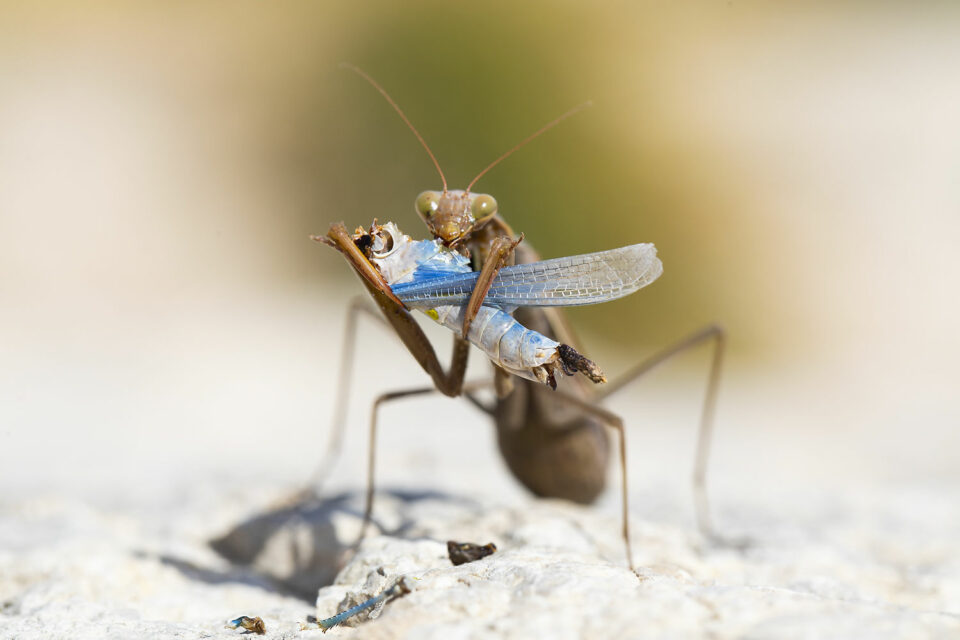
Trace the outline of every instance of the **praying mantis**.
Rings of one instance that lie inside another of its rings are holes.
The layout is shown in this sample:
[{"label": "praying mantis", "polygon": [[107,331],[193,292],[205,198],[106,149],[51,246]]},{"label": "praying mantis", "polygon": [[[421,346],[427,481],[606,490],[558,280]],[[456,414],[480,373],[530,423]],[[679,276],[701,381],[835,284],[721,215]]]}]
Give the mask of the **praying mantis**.
[{"label": "praying mantis", "polygon": [[[703,534],[713,539],[705,483],[707,463],[726,336],[721,326],[712,324],[647,357],[614,382],[596,388],[590,382],[606,382],[602,373],[574,377],[571,384],[555,390],[542,380],[517,378],[495,362],[493,381],[464,382],[470,343],[465,339],[501,269],[509,265],[535,263],[539,257],[498,213],[498,204],[491,195],[471,192],[477,180],[521,147],[588,105],[581,105],[555,119],[493,161],[462,190],[450,190],[442,170],[430,147],[390,95],[368,73],[351,65],[344,65],[365,79],[385,98],[423,146],[440,175],[443,190],[421,192],[414,207],[438,245],[467,257],[478,276],[463,306],[461,329],[454,332],[450,365],[445,370],[428,338],[370,258],[362,230],[352,237],[342,223],[332,225],[325,237],[314,237],[341,252],[379,308],[380,317],[359,300],[349,306],[331,437],[324,460],[312,482],[315,487],[332,466],[342,440],[359,316],[364,313],[390,326],[434,384],[380,394],[373,402],[370,419],[370,453],[368,459],[366,502],[360,540],[371,519],[375,484],[375,446],[379,409],[396,400],[438,392],[451,397],[462,396],[494,420],[500,450],[512,474],[536,496],[561,498],[583,504],[592,503],[604,489],[611,448],[605,427],[615,431],[619,446],[622,533],[629,567],[634,568],[630,537],[625,427],[622,418],[597,404],[672,357],[702,344],[711,344],[712,352],[696,447],[693,480],[696,523]],[[565,346],[578,344],[573,332],[558,307],[520,307],[515,310],[514,318],[526,328],[560,341]],[[485,387],[495,389],[495,403],[487,404],[475,392]]]}]

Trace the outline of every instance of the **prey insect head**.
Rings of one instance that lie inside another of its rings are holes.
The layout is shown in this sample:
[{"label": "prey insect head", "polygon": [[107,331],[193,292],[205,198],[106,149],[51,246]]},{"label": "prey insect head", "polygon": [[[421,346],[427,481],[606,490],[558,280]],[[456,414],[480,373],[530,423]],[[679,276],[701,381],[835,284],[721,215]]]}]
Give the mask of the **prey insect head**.
[{"label": "prey insect head", "polygon": [[357,247],[369,260],[382,260],[392,255],[404,242],[409,240],[391,221],[381,226],[375,218],[368,231],[358,226],[352,237],[354,243]]},{"label": "prey insect head", "polygon": [[424,191],[417,198],[415,205],[416,211],[427,226],[432,235],[448,246],[453,246],[475,229],[483,225],[496,214],[498,206],[496,201],[492,196],[485,194],[475,194],[461,190]]},{"label": "prey insect head", "polygon": [[395,235],[400,233],[395,226],[389,224],[385,226],[381,226],[377,225],[375,229],[371,228],[370,236],[371,240],[370,253],[372,258],[379,259],[383,259],[388,257],[396,251],[400,246],[399,238],[395,239]]}]

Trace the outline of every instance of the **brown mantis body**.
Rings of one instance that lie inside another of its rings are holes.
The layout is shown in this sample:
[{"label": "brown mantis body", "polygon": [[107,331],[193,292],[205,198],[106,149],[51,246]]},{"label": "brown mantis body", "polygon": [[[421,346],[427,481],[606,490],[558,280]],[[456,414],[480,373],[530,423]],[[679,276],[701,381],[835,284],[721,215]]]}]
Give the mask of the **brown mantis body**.
[{"label": "brown mantis body", "polygon": [[[502,265],[537,261],[536,253],[516,239],[509,225],[497,213],[497,202],[488,195],[470,193],[470,189],[485,172],[535,137],[583,107],[559,117],[500,157],[473,180],[465,191],[448,191],[445,178],[442,192],[423,192],[415,205],[433,235],[445,245],[469,256],[480,276],[467,304],[462,334],[454,335],[451,364],[444,369],[426,335],[365,255],[363,246],[340,224],[333,225],[325,237],[317,238],[341,251],[361,279],[387,321],[430,378],[434,386],[385,393],[375,400],[371,414],[367,501],[361,538],[372,515],[377,417],[380,406],[397,399],[437,392],[453,397],[462,395],[494,419],[500,451],[514,476],[536,496],[561,498],[584,504],[593,502],[604,488],[611,448],[605,427],[613,428],[618,436],[621,468],[622,518],[628,562],[632,568],[629,528],[625,431],[622,419],[596,404],[672,356],[705,342],[713,344],[713,354],[697,445],[694,480],[697,521],[702,532],[711,534],[704,483],[712,421],[724,345],[724,331],[713,324],[642,361],[621,379],[599,390],[578,376],[572,384],[555,391],[540,383],[512,377],[496,366],[492,383],[464,383],[470,345],[463,339],[477,310]],[[356,303],[350,307],[331,442],[321,472],[327,471],[341,441],[358,313],[370,310]],[[576,352],[577,342],[558,309],[519,308],[514,316],[525,326],[568,345],[584,373],[594,364]],[[381,92],[420,140],[443,178],[443,173],[426,143],[396,104],[376,82],[359,69],[352,68]],[[490,407],[474,396],[479,387],[494,386],[497,401]],[[596,368],[596,375],[586,374],[596,382],[605,380]]]}]

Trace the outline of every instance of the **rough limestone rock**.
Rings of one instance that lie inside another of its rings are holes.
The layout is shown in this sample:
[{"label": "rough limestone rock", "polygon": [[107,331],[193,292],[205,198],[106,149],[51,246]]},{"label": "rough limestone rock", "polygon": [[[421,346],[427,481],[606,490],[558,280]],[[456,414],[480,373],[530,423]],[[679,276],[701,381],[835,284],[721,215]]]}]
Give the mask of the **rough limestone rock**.
[{"label": "rough limestone rock", "polygon": [[[284,501],[282,489],[261,489],[259,493],[187,492],[160,509],[94,508],[67,501],[38,499],[4,503],[0,510],[0,636],[20,639],[93,638],[236,638],[244,632],[225,628],[226,621],[244,615],[263,617],[268,638],[526,638],[941,638],[960,637],[960,556],[957,552],[957,508],[950,496],[918,503],[888,497],[877,505],[791,506],[802,516],[787,522],[760,511],[729,518],[751,539],[743,549],[706,542],[689,527],[638,518],[632,519],[635,572],[627,567],[615,511],[531,499],[520,506],[434,494],[383,494],[377,503],[375,525],[355,554],[350,552],[362,511],[359,495],[351,493],[321,501]],[[413,592],[386,602],[374,615],[323,632],[299,627],[312,616],[326,618],[374,593],[401,574],[411,579]],[[447,539],[497,544],[496,554],[455,567],[447,556]]]}]

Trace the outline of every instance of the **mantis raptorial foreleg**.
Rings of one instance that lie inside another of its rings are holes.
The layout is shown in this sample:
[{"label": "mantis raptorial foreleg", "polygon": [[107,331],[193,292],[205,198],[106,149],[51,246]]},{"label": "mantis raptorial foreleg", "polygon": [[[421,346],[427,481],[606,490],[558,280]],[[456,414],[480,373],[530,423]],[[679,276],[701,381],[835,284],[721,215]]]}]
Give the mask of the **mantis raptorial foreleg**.
[{"label": "mantis raptorial foreleg", "polygon": [[337,249],[343,254],[375,300],[384,316],[410,352],[421,366],[430,376],[439,392],[451,397],[460,396],[469,355],[469,343],[455,336],[449,370],[444,370],[429,339],[401,302],[393,293],[381,274],[358,248],[342,223],[332,225],[326,237],[318,239]]},{"label": "mantis raptorial foreleg", "polygon": [[445,373],[429,340],[420,327],[394,295],[378,271],[370,263],[356,245],[343,224],[333,224],[326,237],[315,238],[339,250],[360,278],[380,308],[383,316],[378,316],[358,299],[353,300],[348,309],[338,381],[338,389],[330,438],[320,465],[312,475],[310,486],[313,491],[326,479],[340,451],[349,395],[356,338],[356,326],[360,313],[365,313],[393,328],[407,348],[433,380],[437,390],[449,396],[460,395],[468,360],[469,344],[455,336],[450,368]]},{"label": "mantis raptorial foreleg", "polygon": [[496,237],[491,244],[472,293],[464,312],[463,328],[461,335],[466,338],[473,320],[476,316],[484,300],[500,269],[511,260],[514,249],[523,239],[523,233],[519,238],[514,240],[508,237],[500,236]]}]

